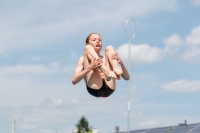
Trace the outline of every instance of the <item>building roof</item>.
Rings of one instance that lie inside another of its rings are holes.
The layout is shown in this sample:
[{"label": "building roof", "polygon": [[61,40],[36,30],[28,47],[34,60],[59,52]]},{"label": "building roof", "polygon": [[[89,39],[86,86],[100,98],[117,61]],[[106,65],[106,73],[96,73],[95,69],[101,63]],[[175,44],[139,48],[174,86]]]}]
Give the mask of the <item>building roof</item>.
[{"label": "building roof", "polygon": [[[145,129],[140,130],[130,131],[130,133],[200,133],[200,123],[193,124],[189,124],[183,123],[184,124],[180,124],[177,126],[161,127],[157,128]],[[118,132],[121,133],[127,133],[127,131],[125,132]]]}]

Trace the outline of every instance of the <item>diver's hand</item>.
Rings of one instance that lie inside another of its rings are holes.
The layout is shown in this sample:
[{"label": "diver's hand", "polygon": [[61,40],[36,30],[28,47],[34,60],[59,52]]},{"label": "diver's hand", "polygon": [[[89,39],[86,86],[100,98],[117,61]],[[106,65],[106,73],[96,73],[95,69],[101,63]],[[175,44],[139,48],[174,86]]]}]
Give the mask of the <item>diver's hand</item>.
[{"label": "diver's hand", "polygon": [[123,63],[123,62],[120,57],[119,57],[117,53],[113,54],[111,54],[111,59],[113,60],[117,60],[117,61],[121,66]]},{"label": "diver's hand", "polygon": [[89,69],[93,70],[94,69],[99,67],[102,66],[103,61],[102,60],[101,58],[96,59],[95,57],[91,62],[89,66]]}]

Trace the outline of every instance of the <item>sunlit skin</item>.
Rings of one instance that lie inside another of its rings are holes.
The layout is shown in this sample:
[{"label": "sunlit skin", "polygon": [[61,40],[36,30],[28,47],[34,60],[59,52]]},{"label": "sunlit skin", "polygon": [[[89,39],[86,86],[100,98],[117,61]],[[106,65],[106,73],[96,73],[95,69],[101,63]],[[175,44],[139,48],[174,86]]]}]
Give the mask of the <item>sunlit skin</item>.
[{"label": "sunlit skin", "polygon": [[[126,68],[123,63],[123,62],[117,54],[114,49],[111,45],[106,47],[104,56],[100,55],[100,54],[102,47],[102,40],[100,35],[94,33],[89,36],[89,40],[86,45],[84,49],[84,55],[80,57],[72,79],[72,83],[75,84],[84,79],[87,86],[94,89],[98,89],[101,88],[102,84],[102,79],[104,79],[106,83],[110,88],[114,90],[116,87],[116,79],[120,79],[121,76],[124,80],[129,80],[130,78],[129,74]],[[119,63],[121,66],[120,68],[118,65]]]}]

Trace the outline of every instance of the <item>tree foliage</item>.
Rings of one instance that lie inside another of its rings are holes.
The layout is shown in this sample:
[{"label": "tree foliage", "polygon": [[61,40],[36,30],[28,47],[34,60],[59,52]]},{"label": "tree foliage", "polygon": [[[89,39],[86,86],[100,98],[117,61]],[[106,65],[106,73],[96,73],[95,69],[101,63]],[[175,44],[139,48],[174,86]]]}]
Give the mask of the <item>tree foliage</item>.
[{"label": "tree foliage", "polygon": [[83,116],[81,118],[76,125],[78,131],[76,132],[78,133],[82,133],[82,131],[89,132],[93,131],[92,130],[92,127],[89,127],[89,123],[87,119]]}]

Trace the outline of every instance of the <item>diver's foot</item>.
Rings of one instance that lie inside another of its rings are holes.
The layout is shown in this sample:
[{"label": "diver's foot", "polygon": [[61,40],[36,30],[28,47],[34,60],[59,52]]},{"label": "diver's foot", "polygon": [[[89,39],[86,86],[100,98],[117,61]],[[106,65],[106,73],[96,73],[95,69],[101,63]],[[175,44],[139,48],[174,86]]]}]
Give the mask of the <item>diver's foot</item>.
[{"label": "diver's foot", "polygon": [[106,77],[113,78],[117,79],[117,75],[115,74],[116,73],[110,70],[106,73],[105,72]]},{"label": "diver's foot", "polygon": [[123,72],[121,68],[119,67],[115,67],[114,69],[113,67],[113,71],[117,74],[115,75],[121,76],[121,75]]},{"label": "diver's foot", "polygon": [[107,82],[108,81],[112,79],[110,78],[115,78],[116,80],[117,77],[115,73],[115,72],[112,71],[105,66],[102,66],[98,68],[105,74]]}]

